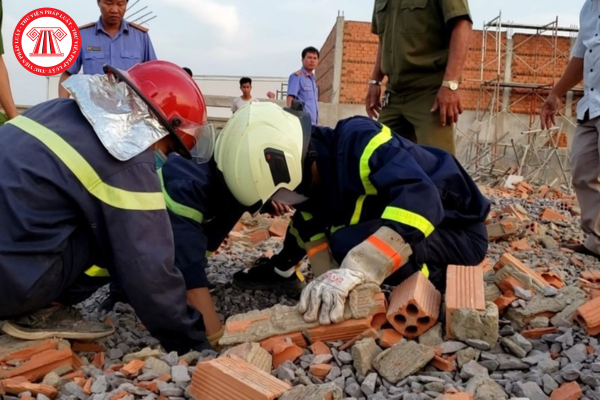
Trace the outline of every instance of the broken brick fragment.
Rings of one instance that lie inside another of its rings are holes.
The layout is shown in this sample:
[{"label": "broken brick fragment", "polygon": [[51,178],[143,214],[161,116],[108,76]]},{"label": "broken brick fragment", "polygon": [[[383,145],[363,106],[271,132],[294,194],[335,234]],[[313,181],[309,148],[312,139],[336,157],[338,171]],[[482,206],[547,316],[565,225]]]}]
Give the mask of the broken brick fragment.
[{"label": "broken brick fragment", "polygon": [[316,341],[318,342],[313,343],[310,347],[311,352],[315,355],[327,355],[332,354],[330,348],[324,343],[320,341]]},{"label": "broken brick fragment", "polygon": [[270,353],[272,353],[273,346],[277,343],[284,342],[287,337],[296,345],[302,348],[307,348],[307,343],[304,337],[301,332],[296,332],[294,333],[279,336],[275,336],[264,340],[260,342],[261,347],[262,347]]},{"label": "broken brick fragment", "polygon": [[511,249],[515,251],[524,251],[531,250],[531,248],[529,244],[528,243],[526,238],[519,239],[521,240],[511,242],[510,245]]},{"label": "broken brick fragment", "polygon": [[124,391],[120,391],[122,392],[119,392],[110,398],[110,400],[119,400],[123,398],[128,395],[128,392]]},{"label": "broken brick fragment", "polygon": [[570,260],[573,264],[579,268],[583,268],[584,266],[583,261],[576,257],[571,257]]},{"label": "broken brick fragment", "polygon": [[83,390],[84,394],[89,395],[91,395],[91,387],[93,383],[93,378],[88,378],[83,386]]},{"label": "broken brick fragment", "polygon": [[257,343],[244,343],[227,350],[226,354],[233,354],[247,362],[270,374],[273,361],[271,354]]},{"label": "broken brick fragment", "polygon": [[77,368],[81,367],[81,364],[75,365],[74,353],[69,349],[65,349],[63,350],[46,350],[41,353],[33,355],[30,359],[17,367],[10,369],[0,369],[0,379],[10,378],[18,376],[22,376],[31,382],[34,382],[42,378],[48,373],[62,366],[72,366],[73,368]]},{"label": "broken brick fragment", "polygon": [[570,221],[571,219],[549,208],[545,208],[542,213],[540,217],[541,220],[548,221]]},{"label": "broken brick fragment", "polygon": [[273,236],[278,237],[285,237],[287,229],[289,224],[290,223],[285,220],[281,219],[274,219],[269,229],[269,233]]},{"label": "broken brick fragment", "polygon": [[340,351],[344,351],[349,348],[353,346],[356,342],[363,339],[368,338],[378,339],[379,335],[378,331],[373,328],[369,328],[356,336],[345,343],[340,347],[339,348]]},{"label": "broken brick fragment", "polygon": [[463,393],[446,394],[441,397],[437,398],[437,400],[473,400],[473,396],[469,393],[465,392],[461,392]]},{"label": "broken brick fragment", "polygon": [[517,218],[520,222],[524,222],[528,220],[529,219],[527,215],[522,213],[523,212],[518,211],[514,205],[508,205],[502,209],[502,214],[508,214],[512,215]]},{"label": "broken brick fragment", "polygon": [[437,321],[439,314],[439,310],[441,299],[441,294],[427,278],[420,272],[416,272],[394,289],[390,297],[390,303],[387,314],[388,321],[397,331],[406,337],[412,339],[417,337],[431,328]]},{"label": "broken brick fragment", "polygon": [[48,350],[57,350],[59,341],[57,340],[46,340],[44,342],[27,347],[23,349],[6,354],[0,359],[0,364],[1,364],[7,361],[12,361],[16,360],[21,361],[25,361],[29,359],[34,355],[39,354]]},{"label": "broken brick fragment", "polygon": [[512,276],[508,276],[500,282],[498,286],[503,293],[511,292],[515,293],[515,288],[518,287],[523,288],[524,285],[518,280],[514,277]]},{"label": "broken brick fragment", "polygon": [[550,285],[558,289],[560,289],[565,286],[565,284],[562,280],[559,275],[553,272],[544,272],[542,273],[541,274],[542,278]]},{"label": "broken brick fragment", "polygon": [[83,388],[86,382],[86,379],[83,377],[75,377],[73,380],[76,384]]},{"label": "broken brick fragment", "polygon": [[388,348],[393,346],[398,343],[403,339],[403,335],[393,329],[385,329],[381,331],[379,343],[382,348]]},{"label": "broken brick fragment", "polygon": [[138,373],[144,367],[145,363],[145,361],[136,359],[137,360],[133,360],[125,365],[121,370],[122,373],[127,376],[134,375]]},{"label": "broken brick fragment", "polygon": [[506,238],[518,232],[521,226],[518,221],[516,217],[509,216],[504,218],[498,222],[493,223],[486,225],[486,227],[489,241],[495,241],[499,239]]},{"label": "broken brick fragment", "polygon": [[512,293],[514,292],[507,292],[502,296],[498,297],[494,302],[498,308],[499,312],[500,313],[501,313],[516,300],[517,300],[517,297]]},{"label": "broken brick fragment", "polygon": [[553,391],[551,395],[550,400],[579,400],[583,394],[581,388],[577,382],[573,381],[574,382],[564,383],[558,388]]},{"label": "broken brick fragment", "polygon": [[600,282],[600,271],[596,270],[587,270],[589,271],[585,271],[581,272],[581,277],[593,283],[597,283]]},{"label": "broken brick fragment", "polygon": [[580,306],[577,310],[575,315],[575,319],[581,326],[585,328],[587,332],[590,336],[594,336],[600,334],[600,297],[598,297]]},{"label": "broken brick fragment", "polygon": [[280,365],[286,361],[290,361],[293,362],[303,354],[303,352],[301,348],[291,343],[277,343],[273,348],[273,357],[272,355],[273,368],[276,369]]},{"label": "broken brick fragment", "polygon": [[43,384],[38,384],[32,383],[24,377],[20,376],[16,377],[7,379],[0,381],[0,394],[3,393],[15,394],[17,395],[25,392],[29,392],[35,395],[40,394],[44,395],[52,399],[57,396],[57,389],[51,386]]},{"label": "broken brick fragment", "polygon": [[159,392],[158,386],[156,382],[157,381],[143,381],[145,382],[140,382],[134,383],[135,386],[143,388],[151,391],[154,393],[158,394]]},{"label": "broken brick fragment", "polygon": [[103,352],[104,348],[100,345],[96,343],[81,342],[77,341],[72,344],[72,350],[76,352],[89,352],[94,353]]},{"label": "broken brick fragment", "polygon": [[521,333],[522,336],[528,339],[540,339],[543,335],[548,334],[553,334],[557,332],[557,328],[555,327],[548,327],[546,328],[537,328],[526,330]]},{"label": "broken brick fragment", "polygon": [[324,380],[327,375],[328,375],[332,368],[332,365],[328,364],[314,364],[310,366],[310,372],[316,377],[322,380]]},{"label": "broken brick fragment", "polygon": [[249,400],[274,400],[290,389],[290,385],[274,377],[233,355],[228,355],[198,364],[192,377],[192,381],[189,390],[190,396],[196,400],[248,399]]},{"label": "broken brick fragment", "polygon": [[[510,276],[514,278],[521,283],[521,287],[537,293],[543,292],[544,287],[548,286],[548,283],[538,274],[511,254],[504,253],[494,267],[494,271],[496,272],[495,281],[498,284]],[[520,275],[525,275],[527,279],[521,277]]]},{"label": "broken brick fragment", "polygon": [[259,244],[264,242],[270,238],[270,234],[268,230],[266,229],[257,229],[257,230],[246,232],[245,237],[253,244]]},{"label": "broken brick fragment", "polygon": [[448,372],[452,372],[456,370],[457,368],[455,364],[451,361],[442,357],[436,355],[430,362],[430,364],[441,371]]},{"label": "broken brick fragment", "polygon": [[74,380],[77,378],[85,378],[85,376],[84,372],[80,370],[77,370],[62,376],[62,379],[69,381]]},{"label": "broken brick fragment", "polygon": [[370,329],[372,317],[369,318],[348,320],[341,323],[329,325],[325,325],[310,329],[305,332],[306,337],[312,342],[319,341],[327,342],[341,340],[345,341],[353,338],[365,330]]},{"label": "broken brick fragment", "polygon": [[[446,333],[449,338],[455,338],[455,333],[452,327],[452,317],[455,312],[462,309],[470,309],[485,312],[486,308],[485,299],[485,291],[483,273],[483,268],[477,267],[450,265],[447,270],[447,286],[445,299],[446,307]],[[462,341],[467,338],[461,338]]]},{"label": "broken brick fragment", "polygon": [[101,370],[102,370],[105,363],[105,354],[104,352],[100,352],[95,354],[93,359],[92,361],[92,365]]}]

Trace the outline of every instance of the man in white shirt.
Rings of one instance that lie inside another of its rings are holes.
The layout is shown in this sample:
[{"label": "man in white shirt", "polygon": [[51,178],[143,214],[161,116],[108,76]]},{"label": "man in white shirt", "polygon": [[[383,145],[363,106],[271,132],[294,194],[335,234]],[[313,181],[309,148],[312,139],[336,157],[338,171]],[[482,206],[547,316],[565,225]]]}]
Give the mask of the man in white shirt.
[{"label": "man in white shirt", "polygon": [[242,77],[240,80],[240,88],[242,92],[242,96],[235,98],[233,102],[232,109],[232,113],[235,113],[239,109],[245,105],[249,103],[255,101],[259,101],[251,95],[252,86],[252,82],[251,78],[247,77]]},{"label": "man in white shirt", "polygon": [[600,144],[599,140],[600,120],[600,30],[598,21],[600,17],[600,0],[586,0],[580,14],[580,30],[575,44],[572,50],[572,57],[565,72],[544,103],[541,113],[541,129],[551,128],[555,123],[555,116],[562,107],[562,97],[583,79],[584,83],[584,96],[577,105],[577,127],[572,144],[571,157],[572,179],[582,212],[581,223],[583,231],[589,235],[583,245],[571,245],[563,244],[563,246],[576,252],[593,256],[600,259],[600,187],[599,183],[600,155]]}]

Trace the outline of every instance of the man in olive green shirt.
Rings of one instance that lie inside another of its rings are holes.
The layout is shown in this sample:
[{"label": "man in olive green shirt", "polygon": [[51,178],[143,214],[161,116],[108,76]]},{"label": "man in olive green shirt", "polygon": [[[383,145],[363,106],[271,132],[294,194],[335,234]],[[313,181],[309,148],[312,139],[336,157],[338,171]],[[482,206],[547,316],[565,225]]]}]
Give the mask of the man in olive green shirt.
[{"label": "man in olive green shirt", "polygon": [[3,59],[4,49],[1,31],[2,23],[2,0],[0,0],[0,104],[6,115],[9,119],[13,118],[18,115],[18,113],[12,96],[7,69]]},{"label": "man in olive green shirt", "polygon": [[[463,110],[458,91],[462,71],[467,55],[472,23],[467,0],[375,0],[372,27],[372,33],[379,35],[379,46],[366,100],[367,114],[383,123],[399,134],[416,143],[433,146],[455,153],[454,126]],[[381,84],[386,75],[388,79],[383,104],[381,98]]]}]

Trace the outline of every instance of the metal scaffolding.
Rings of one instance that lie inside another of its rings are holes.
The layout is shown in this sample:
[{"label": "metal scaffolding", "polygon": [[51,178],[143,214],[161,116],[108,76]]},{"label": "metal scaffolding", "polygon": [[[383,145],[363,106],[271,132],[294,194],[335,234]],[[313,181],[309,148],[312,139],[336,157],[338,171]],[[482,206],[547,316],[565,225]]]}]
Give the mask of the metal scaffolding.
[{"label": "metal scaffolding", "polygon": [[[476,120],[465,135],[469,142],[465,157],[465,167],[479,181],[489,178],[497,182],[499,177],[515,174],[544,183],[557,182],[570,187],[567,171],[569,164],[561,126],[545,131],[539,130],[539,106],[559,79],[562,72],[556,65],[561,58],[570,59],[570,49],[563,51],[559,45],[559,35],[574,36],[579,30],[575,27],[559,27],[557,18],[546,25],[534,25],[503,23],[501,12],[497,17],[483,25],[479,79],[475,81],[479,84]],[[512,79],[515,60],[522,70],[521,75],[528,75],[528,82],[516,82]],[[516,30],[527,35],[519,41],[511,40]],[[514,126],[508,132],[504,127],[509,115]],[[513,109],[526,106],[527,114],[516,114]],[[570,111],[563,108],[560,112],[560,116],[569,117]],[[559,118],[567,123],[574,124],[569,118]],[[583,90],[576,88],[575,93]]]}]

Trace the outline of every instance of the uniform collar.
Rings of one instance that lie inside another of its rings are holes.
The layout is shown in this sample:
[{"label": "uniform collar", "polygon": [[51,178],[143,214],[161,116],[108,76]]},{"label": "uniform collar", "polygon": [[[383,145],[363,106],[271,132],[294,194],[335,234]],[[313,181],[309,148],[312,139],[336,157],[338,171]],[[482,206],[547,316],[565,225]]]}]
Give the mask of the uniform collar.
[{"label": "uniform collar", "polygon": [[[121,25],[115,36],[117,36],[122,33],[129,33],[129,26],[128,22],[123,19],[121,23]],[[104,28],[101,15],[96,24],[96,33],[97,35],[100,30],[108,35],[108,33]]]},{"label": "uniform collar", "polygon": [[314,71],[311,73],[309,73],[303,66],[301,69],[303,75],[309,77],[310,77],[314,75]]}]

